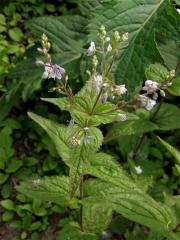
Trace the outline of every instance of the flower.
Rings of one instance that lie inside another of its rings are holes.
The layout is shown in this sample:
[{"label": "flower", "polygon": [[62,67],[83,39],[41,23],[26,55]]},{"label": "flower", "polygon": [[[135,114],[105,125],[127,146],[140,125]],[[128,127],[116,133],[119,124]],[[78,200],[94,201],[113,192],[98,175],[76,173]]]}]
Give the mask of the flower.
[{"label": "flower", "polygon": [[36,60],[35,63],[37,65],[44,65],[44,62],[40,60]]},{"label": "flower", "polygon": [[110,43],[107,48],[107,52],[111,52],[112,51],[112,47]]},{"label": "flower", "polygon": [[93,83],[93,84],[98,92],[99,92],[101,88],[103,85],[103,80],[102,75],[98,74],[96,74],[95,76],[94,74]]},{"label": "flower", "polygon": [[158,83],[155,81],[150,80],[146,80],[145,82],[145,86],[142,88],[143,90],[149,92],[147,93],[152,93],[156,91],[157,89],[158,91]]},{"label": "flower", "polygon": [[68,139],[68,144],[72,146],[77,146],[81,144],[81,140],[74,136],[69,140]]},{"label": "flower", "polygon": [[47,78],[53,78],[55,81],[55,79],[59,80],[63,77],[65,73],[65,69],[56,64],[52,65],[50,63],[46,63],[45,66],[45,70],[43,74],[42,78],[46,79]]},{"label": "flower", "polygon": [[87,50],[87,56],[93,56],[91,55],[95,54],[96,50],[95,44],[96,43],[92,42],[91,41],[90,46]]},{"label": "flower", "polygon": [[114,90],[115,95],[120,96],[126,93],[127,89],[126,90],[125,84],[117,86],[116,86]]},{"label": "flower", "polygon": [[119,120],[122,121],[126,121],[127,119],[127,115],[126,114],[118,113]]},{"label": "flower", "polygon": [[102,95],[101,98],[101,102],[104,103],[107,101],[108,95],[107,93],[106,93]]},{"label": "flower", "polygon": [[137,174],[137,175],[141,175],[143,171],[141,167],[142,166],[135,166],[135,170]]},{"label": "flower", "polygon": [[122,37],[122,41],[127,41],[128,39],[128,32],[127,32],[123,34]]},{"label": "flower", "polygon": [[149,111],[153,108],[156,103],[156,101],[151,99],[152,98],[147,97],[143,95],[139,95],[140,106],[143,107],[144,107]]},{"label": "flower", "polygon": [[83,127],[84,131],[88,131],[89,129],[89,127],[84,127],[84,129]]}]

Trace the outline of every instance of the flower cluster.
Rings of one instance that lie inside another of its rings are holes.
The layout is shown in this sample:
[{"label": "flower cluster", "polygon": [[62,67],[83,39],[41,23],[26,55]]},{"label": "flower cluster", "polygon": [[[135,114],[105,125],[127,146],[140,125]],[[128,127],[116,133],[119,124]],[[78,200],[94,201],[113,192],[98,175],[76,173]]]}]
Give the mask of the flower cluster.
[{"label": "flower cluster", "polygon": [[43,79],[51,78],[55,80],[60,80],[65,74],[65,69],[56,64],[53,65],[52,63],[51,56],[49,53],[49,52],[51,45],[49,41],[48,40],[47,36],[44,33],[42,36],[42,40],[41,42],[42,48],[38,48],[37,50],[42,53],[45,57],[47,61],[45,64],[42,60],[36,60],[36,65],[44,66],[44,72],[42,76]]},{"label": "flower cluster", "polygon": [[[101,93],[100,100],[101,98],[102,104],[106,102],[108,98],[115,99],[115,97],[119,97],[125,94],[127,90],[125,84],[120,85],[116,85],[112,80],[109,73],[111,69],[122,42],[127,42],[128,38],[128,33],[125,33],[120,36],[119,32],[115,31],[112,37],[107,36],[106,30],[104,26],[101,26],[98,35],[100,39],[100,46],[96,46],[95,42],[91,42],[89,47],[87,50],[87,56],[92,56],[92,64],[93,66],[92,73],[88,71],[88,72],[91,77],[92,81],[92,85],[97,93],[97,94]],[[102,57],[101,64],[98,63],[99,55]]]}]

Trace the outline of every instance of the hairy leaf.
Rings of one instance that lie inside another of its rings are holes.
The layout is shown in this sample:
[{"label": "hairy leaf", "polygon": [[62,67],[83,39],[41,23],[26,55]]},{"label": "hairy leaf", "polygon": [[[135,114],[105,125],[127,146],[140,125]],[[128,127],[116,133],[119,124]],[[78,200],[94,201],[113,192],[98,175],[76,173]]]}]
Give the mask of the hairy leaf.
[{"label": "hairy leaf", "polygon": [[180,152],[175,148],[165,141],[159,137],[157,135],[157,137],[164,147],[173,155],[176,160],[179,165],[180,163]]},{"label": "hairy leaf", "polygon": [[167,88],[168,92],[173,95],[176,96],[180,96],[180,77],[177,77],[172,81],[172,85]]},{"label": "hairy leaf", "polygon": [[141,134],[146,132],[150,132],[158,129],[158,126],[151,122],[145,119],[139,119],[135,120],[127,120],[123,122],[118,123],[110,127],[109,131],[105,138],[105,142],[106,142],[124,135],[136,135]]},{"label": "hairy leaf", "polygon": [[161,130],[167,130],[176,129],[180,128],[180,120],[179,122],[180,116],[180,109],[174,105],[170,104],[168,104],[164,103],[161,107],[159,111],[155,117],[153,121],[159,128]]},{"label": "hairy leaf", "polygon": [[148,79],[150,79],[156,81],[160,83],[166,80],[168,74],[168,70],[162,65],[158,63],[154,64],[149,65],[145,72],[147,80]]},{"label": "hairy leaf", "polygon": [[21,192],[31,198],[37,199],[44,202],[45,201],[52,201],[57,203],[63,206],[69,203],[70,202],[69,193],[69,181],[68,177],[53,176],[51,177],[45,177],[41,179],[35,179],[31,181],[22,183],[18,186],[16,187],[19,192]]}]

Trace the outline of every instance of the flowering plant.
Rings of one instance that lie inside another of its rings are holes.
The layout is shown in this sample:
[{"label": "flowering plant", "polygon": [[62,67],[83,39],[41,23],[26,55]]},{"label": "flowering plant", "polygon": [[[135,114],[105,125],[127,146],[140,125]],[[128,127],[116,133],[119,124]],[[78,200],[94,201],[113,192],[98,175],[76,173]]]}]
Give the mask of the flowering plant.
[{"label": "flowering plant", "polygon": [[[68,126],[62,125],[32,113],[28,115],[41,126],[46,131],[53,141],[60,156],[69,168],[69,172],[68,176],[57,176],[34,179],[29,183],[23,183],[17,188],[22,192],[30,196],[37,197],[43,200],[55,202],[59,204],[76,210],[79,220],[75,222],[69,222],[61,232],[61,239],[97,239],[101,235],[106,235],[105,231],[112,217],[114,211],[133,221],[143,224],[155,231],[160,232],[171,239],[177,239],[172,230],[176,227],[176,219],[171,209],[157,202],[138,186],[134,180],[124,171],[114,157],[100,150],[101,145],[106,143],[122,134],[127,134],[131,131],[143,134],[140,140],[129,155],[128,160],[133,167],[130,168],[132,176],[144,174],[141,166],[137,166],[133,161],[138,155],[139,150],[145,137],[146,132],[158,129],[156,125],[150,121],[156,118],[160,110],[168,89],[172,84],[177,71],[173,70],[169,71],[166,68],[158,64],[150,65],[146,71],[147,78],[152,80],[146,80],[144,85],[138,94],[136,94],[131,100],[126,100],[127,89],[125,84],[117,85],[111,72],[122,45],[128,44],[128,33],[119,34],[116,30],[111,36],[107,36],[105,27],[101,26],[98,33],[99,41],[99,45],[92,41],[86,52],[87,56],[92,58],[92,69],[87,71],[89,79],[78,93],[74,94],[69,84],[68,75],[64,68],[52,62],[51,56],[49,52],[51,45],[46,35],[42,34],[42,47],[37,50],[43,54],[44,60],[37,60],[36,64],[45,68],[41,78],[48,79],[54,79],[57,85],[49,91],[56,91],[62,96],[58,98],[43,98],[42,100],[55,104],[62,110],[69,112],[71,117]],[[103,124],[112,124],[108,132],[104,137],[100,127]]]}]

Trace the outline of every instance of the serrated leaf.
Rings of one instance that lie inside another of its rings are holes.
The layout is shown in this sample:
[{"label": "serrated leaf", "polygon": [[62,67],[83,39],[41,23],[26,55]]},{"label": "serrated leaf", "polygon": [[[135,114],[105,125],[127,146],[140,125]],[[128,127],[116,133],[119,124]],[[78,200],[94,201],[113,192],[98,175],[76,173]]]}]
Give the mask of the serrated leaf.
[{"label": "serrated leaf", "polygon": [[28,113],[29,117],[31,118],[41,126],[47,133],[50,137],[53,142],[54,143],[58,153],[62,158],[63,162],[64,160],[67,165],[71,164],[70,163],[69,156],[70,156],[68,144],[67,143],[69,139],[72,135],[72,132],[68,132],[66,127],[57,123],[42,117],[37,115],[33,113]]},{"label": "serrated leaf", "polygon": [[90,180],[85,183],[85,195],[89,200],[100,201],[104,200],[105,204],[107,202],[109,203],[109,207],[120,213],[125,217],[129,219],[147,226],[160,231],[165,230],[163,231],[168,231],[167,225],[171,222],[172,226],[175,224],[175,220],[170,210],[165,206],[163,206],[156,202],[150,197],[145,193],[139,189],[130,189],[132,190],[121,188],[116,185],[116,186],[111,183],[101,181],[96,179],[97,180]]},{"label": "serrated leaf", "polygon": [[57,240],[65,240],[69,239],[74,240],[97,240],[97,236],[94,234],[84,232],[80,231],[79,227],[77,225],[73,224],[68,224],[70,225],[66,225],[60,232],[58,237],[57,235]]},{"label": "serrated leaf", "polygon": [[180,96],[180,77],[176,77],[174,80],[173,78],[172,85],[167,88],[168,92],[173,95],[176,96]]},{"label": "serrated leaf", "polygon": [[146,132],[150,132],[158,129],[158,126],[151,122],[145,119],[140,119],[142,118],[135,120],[127,120],[123,122],[118,123],[114,125],[109,129],[108,133],[105,138],[105,142],[106,142],[119,137],[121,136],[134,135],[138,135]]},{"label": "serrated leaf", "polygon": [[174,157],[178,164],[180,164],[180,153],[177,149],[170,145],[170,144],[159,137],[157,135],[157,137],[162,144]]},{"label": "serrated leaf", "polygon": [[83,51],[82,47],[85,37],[85,32],[86,34],[85,28],[87,21],[84,17],[77,15],[72,16],[50,17],[42,17],[34,18],[28,22],[27,27],[35,34],[39,36],[41,36],[44,32],[48,37],[51,42],[52,42],[53,48],[55,51],[61,53],[65,51],[81,52]]},{"label": "serrated leaf", "polygon": [[110,222],[112,217],[112,213],[113,209],[110,208],[109,203],[102,200],[98,201],[90,198],[89,199],[85,199],[83,202],[83,220],[85,231],[94,233],[99,234],[100,234],[106,229]]},{"label": "serrated leaf", "polygon": [[161,130],[167,130],[176,129],[180,128],[180,120],[179,122],[180,116],[180,109],[174,105],[172,104],[168,104],[164,103],[161,107],[159,111],[155,117],[153,121],[159,128]]},{"label": "serrated leaf", "polygon": [[20,185],[16,187],[18,191],[22,193],[31,198],[37,199],[43,202],[46,201],[52,201],[57,203],[63,206],[70,203],[69,192],[69,181],[68,177],[62,176],[63,177],[57,176],[54,176],[50,177],[45,177],[41,179],[36,179],[26,182],[21,183]]},{"label": "serrated leaf", "polygon": [[156,81],[159,83],[161,83],[166,80],[168,74],[168,70],[162,65],[158,63],[154,64],[152,64],[147,67],[145,71],[146,77],[148,79]]}]

